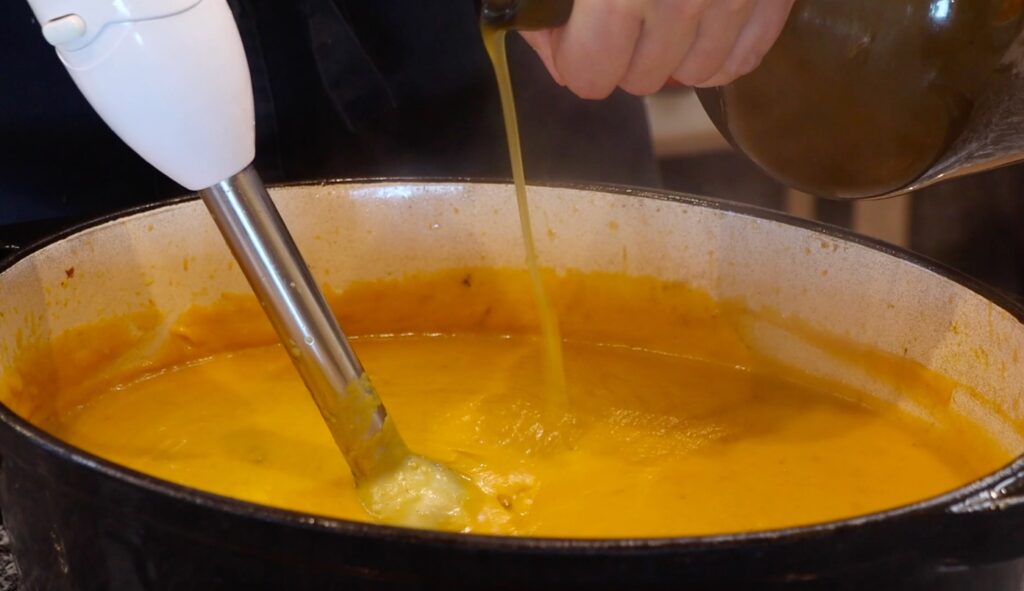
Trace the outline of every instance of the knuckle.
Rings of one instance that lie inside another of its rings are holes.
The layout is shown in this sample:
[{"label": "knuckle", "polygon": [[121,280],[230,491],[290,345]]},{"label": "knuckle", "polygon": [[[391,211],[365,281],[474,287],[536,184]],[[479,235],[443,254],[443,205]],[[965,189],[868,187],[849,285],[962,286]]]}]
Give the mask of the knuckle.
[{"label": "knuckle", "polygon": [[623,80],[620,84],[621,89],[630,94],[637,96],[644,96],[656,93],[664,86],[664,81],[656,81],[652,78],[637,78],[631,77]]},{"label": "knuckle", "polygon": [[643,15],[645,7],[647,3],[642,0],[608,0],[605,8],[608,12],[608,18],[615,18],[634,17],[639,15]]},{"label": "knuckle", "polygon": [[673,74],[673,78],[685,85],[690,86],[696,86],[710,78],[715,72],[706,72],[702,70],[698,70],[693,68],[684,67],[679,69]]},{"label": "knuckle", "polygon": [[726,3],[725,8],[728,12],[735,13],[742,12],[751,4],[751,0],[717,0]]},{"label": "knuckle", "polygon": [[715,63],[711,56],[696,51],[687,56],[683,63],[675,72],[674,77],[681,82],[688,85],[695,85],[708,79],[716,73],[719,64]]},{"label": "knuckle", "polygon": [[674,0],[673,3],[676,9],[676,13],[681,17],[685,19],[694,19],[700,16],[704,11],[709,0]]},{"label": "knuckle", "polygon": [[764,55],[762,54],[758,54],[753,56],[742,64],[737,70],[735,74],[736,78],[747,75],[757,69],[762,63]]},{"label": "knuckle", "polygon": [[759,42],[749,49],[742,58],[729,64],[731,66],[728,70],[737,77],[747,74],[757,69],[766,57],[771,48],[770,44],[763,42]]},{"label": "knuckle", "polygon": [[598,100],[606,98],[613,91],[613,86],[588,76],[573,76],[566,80],[566,85],[569,90],[581,98],[593,100]]},{"label": "knuckle", "polygon": [[681,74],[674,75],[673,78],[683,85],[693,87],[697,86],[701,81],[696,79],[695,77],[691,76],[686,73],[679,73]]},{"label": "knuckle", "polygon": [[734,60],[730,59],[723,64],[715,75],[715,78],[722,78],[730,81],[752,70],[752,63],[756,57],[748,54],[739,59]]}]

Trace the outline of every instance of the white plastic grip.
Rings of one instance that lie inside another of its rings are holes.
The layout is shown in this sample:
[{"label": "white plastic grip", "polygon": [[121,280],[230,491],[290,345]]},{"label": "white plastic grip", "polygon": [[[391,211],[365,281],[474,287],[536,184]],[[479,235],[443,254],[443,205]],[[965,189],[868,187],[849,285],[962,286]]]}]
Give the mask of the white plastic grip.
[{"label": "white plastic grip", "polygon": [[[121,0],[112,4],[160,5],[166,9],[191,3],[190,7],[167,15],[106,23],[82,48],[78,39],[57,46],[58,53],[81,92],[116,134],[156,168],[189,190],[200,190],[238,173],[254,160],[255,137],[252,89],[247,63],[238,30],[226,0],[172,0],[166,3],[142,0]],[[49,4],[59,4],[62,14],[41,22],[41,26],[76,12],[72,0],[32,0],[37,15],[47,13]],[[94,0],[76,0],[83,6],[99,4]]]}]

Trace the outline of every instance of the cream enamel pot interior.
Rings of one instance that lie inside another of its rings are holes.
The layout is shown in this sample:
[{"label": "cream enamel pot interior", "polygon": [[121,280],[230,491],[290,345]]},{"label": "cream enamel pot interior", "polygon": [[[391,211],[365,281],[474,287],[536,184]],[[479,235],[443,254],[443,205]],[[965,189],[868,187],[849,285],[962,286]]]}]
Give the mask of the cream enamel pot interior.
[{"label": "cream enamel pot interior", "polygon": [[[319,518],[218,497],[134,473],[56,441],[4,408],[0,408],[0,506],[28,589],[298,588],[375,587],[521,588],[557,582],[560,587],[737,588],[974,588],[1020,588],[1024,566],[1024,511],[1021,461],[942,497],[856,519],[778,531],[699,538],[600,541],[496,538],[415,531]],[[983,424],[1017,457],[1024,451],[1018,428],[1024,423],[1024,330],[1017,305],[959,275],[904,252],[836,229],[745,206],[686,196],[627,189],[550,186],[530,189],[542,263],[557,270],[612,271],[686,282],[719,298],[739,298],[755,309],[766,308],[882,350],[910,357],[966,386],[950,404]],[[8,366],[19,352],[76,326],[155,305],[167,320],[225,293],[247,292],[247,286],[200,201],[187,199],[112,216],[20,252],[0,273],[0,367]],[[523,254],[511,187],[502,183],[382,181],[281,186],[272,192],[317,278],[336,291],[355,281],[463,266],[521,267]],[[777,325],[753,322],[743,330],[751,345],[807,372],[838,380],[926,415],[896,391]]]}]

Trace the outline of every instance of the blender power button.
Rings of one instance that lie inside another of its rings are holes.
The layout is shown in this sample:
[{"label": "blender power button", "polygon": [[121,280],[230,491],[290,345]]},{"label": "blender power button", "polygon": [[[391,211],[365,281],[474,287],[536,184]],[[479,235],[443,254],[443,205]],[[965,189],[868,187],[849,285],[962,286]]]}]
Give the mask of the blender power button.
[{"label": "blender power button", "polygon": [[44,37],[51,45],[56,46],[75,40],[83,36],[86,30],[86,22],[82,17],[76,14],[70,14],[49,21],[42,26],[42,32]]}]

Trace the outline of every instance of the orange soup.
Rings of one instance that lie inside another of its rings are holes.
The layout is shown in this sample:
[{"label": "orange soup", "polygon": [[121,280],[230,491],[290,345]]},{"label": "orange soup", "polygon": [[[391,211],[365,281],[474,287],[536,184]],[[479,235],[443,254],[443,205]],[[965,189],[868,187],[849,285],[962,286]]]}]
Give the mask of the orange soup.
[{"label": "orange soup", "polygon": [[[977,426],[947,410],[954,383],[908,360],[896,358],[793,325],[788,328],[871,369],[931,413],[935,422],[910,416],[889,404],[769,360],[745,341],[742,326],[756,315],[736,303],[718,302],[683,285],[616,275],[572,273],[546,277],[565,337],[564,353],[569,413],[553,412],[545,396],[544,363],[529,283],[524,273],[508,270],[466,269],[351,286],[329,299],[409,447],[460,470],[500,504],[505,515],[470,529],[484,533],[585,538],[692,535],[767,529],[837,519],[893,507],[951,490],[1008,462],[1012,457]],[[28,354],[6,378],[4,399],[11,407],[60,438],[104,458],[157,477],[234,498],[326,516],[371,521],[358,502],[350,474],[310,398],[253,299],[238,295],[195,309],[173,322],[169,339],[144,358],[137,351],[162,320],[147,314],[99,323],[59,338],[47,351]]]}]

